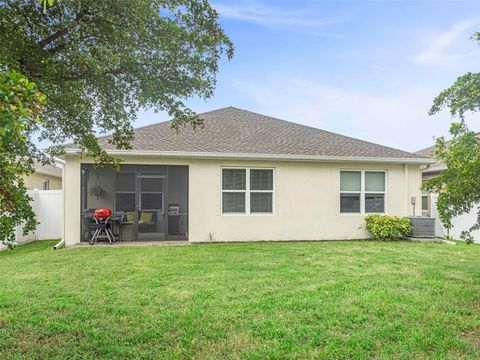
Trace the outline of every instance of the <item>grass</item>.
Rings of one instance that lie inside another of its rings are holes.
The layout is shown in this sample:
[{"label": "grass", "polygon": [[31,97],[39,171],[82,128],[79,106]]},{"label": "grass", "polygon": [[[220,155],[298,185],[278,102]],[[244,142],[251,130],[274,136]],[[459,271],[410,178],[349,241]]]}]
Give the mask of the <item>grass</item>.
[{"label": "grass", "polygon": [[455,246],[404,242],[387,243],[360,241],[356,242],[221,244],[184,247],[163,247],[81,248],[52,251],[53,242],[40,242],[0,253],[0,358],[66,358],[70,359],[101,358],[222,358],[264,359],[269,358],[342,358],[369,359],[480,358],[480,246],[460,244]]}]

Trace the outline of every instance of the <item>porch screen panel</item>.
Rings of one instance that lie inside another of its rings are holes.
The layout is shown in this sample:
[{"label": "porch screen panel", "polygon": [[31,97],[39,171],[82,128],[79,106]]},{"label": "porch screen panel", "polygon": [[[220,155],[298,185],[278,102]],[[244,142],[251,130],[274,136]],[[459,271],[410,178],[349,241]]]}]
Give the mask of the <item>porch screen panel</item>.
[{"label": "porch screen panel", "polygon": [[143,193],[142,192],[141,197],[142,210],[163,210],[163,194],[161,193]]},{"label": "porch screen panel", "polygon": [[135,210],[135,193],[116,193],[116,211],[128,212],[132,212],[132,214]]},{"label": "porch screen panel", "polygon": [[116,173],[116,191],[135,191],[135,173],[126,173],[118,172],[120,173]]},{"label": "porch screen panel", "polygon": [[81,164],[80,192],[81,202],[80,217],[81,215],[81,228],[80,241],[87,241],[91,239],[94,229],[92,226],[92,218],[94,210],[98,208],[105,208],[114,209],[115,197],[114,186],[115,176],[112,168],[94,168],[92,164]]},{"label": "porch screen panel", "polygon": [[140,193],[141,209],[144,210],[163,210],[164,184],[164,179],[157,177],[145,177],[140,179],[141,183]]},{"label": "porch screen panel", "polygon": [[115,183],[116,187],[115,198],[115,211],[120,212],[125,212],[130,220],[133,220],[136,206],[135,205],[136,198],[135,197],[135,184],[136,176],[134,172],[116,172],[115,175]]}]

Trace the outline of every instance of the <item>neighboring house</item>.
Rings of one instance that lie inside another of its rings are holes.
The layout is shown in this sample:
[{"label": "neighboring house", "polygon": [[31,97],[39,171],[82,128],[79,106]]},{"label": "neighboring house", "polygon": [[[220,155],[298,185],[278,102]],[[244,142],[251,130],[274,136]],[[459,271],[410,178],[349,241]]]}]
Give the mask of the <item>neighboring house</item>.
[{"label": "neighboring house", "polygon": [[[442,236],[447,235],[447,231],[442,227],[435,205],[438,194],[430,194],[426,192],[422,192],[422,215],[434,217],[436,220],[436,236]],[[463,214],[454,218],[452,221],[453,226],[448,235],[455,239],[460,239],[461,232],[468,229],[476,222],[477,214],[477,209],[473,208],[469,213]],[[446,164],[437,162],[432,163],[421,167],[422,177],[422,181],[439,176],[442,171],[446,169]],[[434,159],[435,155],[435,145],[427,148],[419,150],[415,154],[422,157]],[[474,231],[472,234],[475,241],[480,241],[480,231]],[[480,138],[480,131],[475,137]]]},{"label": "neighboring house", "polygon": [[24,181],[26,186],[28,190],[62,190],[62,171],[61,164],[49,165],[43,165],[36,162],[35,166],[35,171],[31,175],[24,177]]},{"label": "neighboring house", "polygon": [[[412,197],[420,200],[421,166],[433,161],[411,153],[235,108],[231,107],[200,114],[205,126],[194,131],[190,127],[183,128],[178,135],[168,121],[136,129],[131,150],[118,150],[108,143],[109,136],[98,139],[103,148],[123,161],[119,173],[107,168],[95,169],[89,161],[80,158],[76,145],[66,145],[64,176],[65,242],[67,246],[89,239],[92,231],[89,221],[93,208],[106,207],[125,214],[119,226],[122,241],[187,240],[191,242],[224,241],[242,241],[360,239],[369,238],[364,222],[365,215],[372,213],[406,216],[413,214]],[[418,206],[415,215],[422,214]]]},{"label": "neighboring house", "polygon": [[[430,178],[437,177],[440,173],[440,172],[446,168],[446,164],[434,162],[432,163],[421,167],[422,181],[426,180]],[[432,216],[432,202],[431,197],[428,192],[423,191],[422,194],[422,202],[421,200],[422,214],[424,216]],[[427,148],[417,151],[414,153],[422,157],[434,159],[435,151],[435,145]]]}]

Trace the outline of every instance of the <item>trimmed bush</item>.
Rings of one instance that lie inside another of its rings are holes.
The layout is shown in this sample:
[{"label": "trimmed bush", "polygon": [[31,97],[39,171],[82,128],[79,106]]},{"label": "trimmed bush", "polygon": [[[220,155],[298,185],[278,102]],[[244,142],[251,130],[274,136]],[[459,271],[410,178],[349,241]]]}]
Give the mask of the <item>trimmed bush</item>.
[{"label": "trimmed bush", "polygon": [[366,229],[372,234],[373,238],[377,240],[388,241],[392,241],[400,239],[402,237],[409,235],[413,230],[410,224],[408,219],[403,217],[383,215],[369,215],[365,217],[366,225]]}]

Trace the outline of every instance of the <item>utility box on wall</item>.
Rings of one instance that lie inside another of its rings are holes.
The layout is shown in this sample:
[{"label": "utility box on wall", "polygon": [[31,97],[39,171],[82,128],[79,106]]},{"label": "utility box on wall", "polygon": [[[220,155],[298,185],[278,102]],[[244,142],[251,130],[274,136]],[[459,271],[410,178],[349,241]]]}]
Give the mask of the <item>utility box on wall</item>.
[{"label": "utility box on wall", "polygon": [[412,224],[413,230],[411,236],[414,237],[422,237],[435,238],[435,219],[431,217],[424,217],[410,216],[409,219],[411,226]]}]

